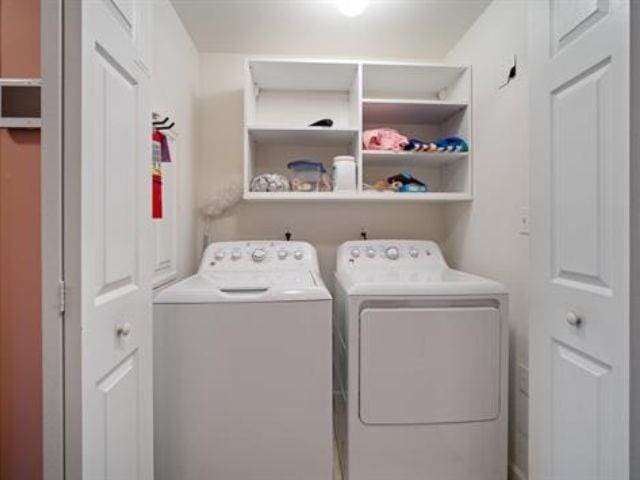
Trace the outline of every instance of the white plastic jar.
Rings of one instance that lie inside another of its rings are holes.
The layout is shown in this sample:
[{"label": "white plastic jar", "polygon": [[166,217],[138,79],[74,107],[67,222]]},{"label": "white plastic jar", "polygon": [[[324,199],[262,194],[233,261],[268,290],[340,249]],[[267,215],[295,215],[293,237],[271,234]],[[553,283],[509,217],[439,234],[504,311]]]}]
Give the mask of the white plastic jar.
[{"label": "white plastic jar", "polygon": [[333,160],[333,191],[356,191],[356,164],[354,156],[343,155],[345,156],[336,156]]}]

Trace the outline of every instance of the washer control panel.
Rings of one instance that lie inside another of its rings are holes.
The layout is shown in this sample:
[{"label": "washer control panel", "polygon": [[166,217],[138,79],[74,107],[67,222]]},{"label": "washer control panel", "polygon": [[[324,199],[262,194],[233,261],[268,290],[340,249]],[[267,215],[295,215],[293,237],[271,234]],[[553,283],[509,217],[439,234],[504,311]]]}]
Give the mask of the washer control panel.
[{"label": "washer control panel", "polygon": [[300,268],[318,270],[317,255],[314,247],[307,242],[287,241],[240,241],[238,242],[218,242],[210,244],[204,252],[199,271],[224,270],[252,270],[261,269],[270,270]]},{"label": "washer control panel", "polygon": [[377,267],[390,267],[394,265],[403,266],[411,266],[429,268],[446,268],[447,264],[438,245],[433,241],[393,240],[367,240],[347,242],[341,245],[338,251],[337,268]]}]

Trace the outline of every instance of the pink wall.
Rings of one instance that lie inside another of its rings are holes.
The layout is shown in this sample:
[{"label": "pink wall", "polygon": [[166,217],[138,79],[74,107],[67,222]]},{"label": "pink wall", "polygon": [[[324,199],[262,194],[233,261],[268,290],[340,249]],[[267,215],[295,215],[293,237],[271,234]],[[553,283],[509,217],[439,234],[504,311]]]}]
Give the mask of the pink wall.
[{"label": "pink wall", "polygon": [[[28,131],[0,129],[0,480],[38,480],[42,478],[42,407],[40,264],[40,135],[38,131]],[[40,77],[40,0],[0,0],[0,77]]]}]

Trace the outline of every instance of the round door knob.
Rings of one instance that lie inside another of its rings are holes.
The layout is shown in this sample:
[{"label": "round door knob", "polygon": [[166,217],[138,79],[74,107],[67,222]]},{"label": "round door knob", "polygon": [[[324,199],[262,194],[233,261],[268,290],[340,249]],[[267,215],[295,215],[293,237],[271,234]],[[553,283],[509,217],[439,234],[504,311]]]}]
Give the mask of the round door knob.
[{"label": "round door knob", "polygon": [[294,257],[296,260],[300,260],[302,259],[304,255],[302,251],[300,250],[296,250],[294,253]]},{"label": "round door knob", "polygon": [[371,258],[375,257],[376,253],[375,249],[373,247],[369,247],[368,249],[367,247],[366,253],[369,258]]},{"label": "round door knob", "polygon": [[116,325],[116,334],[120,337],[125,337],[129,336],[130,333],[132,328],[130,323],[122,323],[124,324],[120,324]]},{"label": "round door knob", "polygon": [[419,251],[415,248],[411,248],[409,251],[409,255],[413,258],[417,258],[419,254]]},{"label": "round door knob", "polygon": [[266,257],[266,251],[263,249],[255,249],[252,254],[252,259],[256,262],[262,262]]},{"label": "round door knob", "polygon": [[385,254],[388,259],[393,260],[397,260],[399,257],[399,251],[397,247],[391,246],[385,250]]},{"label": "round door knob", "polygon": [[358,258],[360,255],[360,249],[356,247],[355,247],[351,249],[350,253],[353,258]]},{"label": "round door knob", "polygon": [[278,253],[278,258],[281,260],[283,260],[287,258],[288,254],[289,253],[285,250],[279,250]]},{"label": "round door knob", "polygon": [[569,311],[566,315],[565,319],[566,319],[567,323],[572,326],[576,326],[576,327],[582,324],[582,320],[580,316],[574,312],[573,311]]},{"label": "round door knob", "polygon": [[224,251],[219,251],[214,254],[214,256],[215,260],[220,261],[224,259],[225,255]]},{"label": "round door knob", "polygon": [[242,254],[240,250],[234,250],[231,255],[232,260],[238,260],[241,258]]}]

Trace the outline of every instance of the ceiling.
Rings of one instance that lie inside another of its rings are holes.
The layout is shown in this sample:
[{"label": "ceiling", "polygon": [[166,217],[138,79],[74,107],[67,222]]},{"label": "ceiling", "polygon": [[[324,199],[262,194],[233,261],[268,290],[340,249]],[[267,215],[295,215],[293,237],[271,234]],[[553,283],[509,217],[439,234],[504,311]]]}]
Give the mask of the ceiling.
[{"label": "ceiling", "polygon": [[334,1],[326,0],[171,0],[177,12],[200,52],[301,55],[326,55],[346,57],[373,57],[442,58],[484,10],[491,0],[372,0],[364,14],[354,18],[346,17],[339,12]]}]

